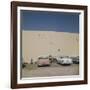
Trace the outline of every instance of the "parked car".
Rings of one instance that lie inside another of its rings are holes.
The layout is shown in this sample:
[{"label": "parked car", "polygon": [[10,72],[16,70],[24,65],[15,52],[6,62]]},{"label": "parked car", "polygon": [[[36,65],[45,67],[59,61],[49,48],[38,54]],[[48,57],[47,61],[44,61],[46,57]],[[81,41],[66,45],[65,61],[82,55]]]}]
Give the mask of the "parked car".
[{"label": "parked car", "polygon": [[57,63],[63,65],[71,65],[73,63],[71,58],[63,57],[61,58],[57,58]]},{"label": "parked car", "polygon": [[48,57],[50,61],[50,63],[56,63],[57,61],[56,57],[54,56],[50,56]]},{"label": "parked car", "polygon": [[25,68],[28,63],[24,62],[22,64],[22,68]]},{"label": "parked car", "polygon": [[72,57],[72,60],[74,64],[79,64],[79,56],[75,57]]},{"label": "parked car", "polygon": [[50,60],[47,58],[38,58],[37,63],[38,68],[40,66],[50,66]]}]

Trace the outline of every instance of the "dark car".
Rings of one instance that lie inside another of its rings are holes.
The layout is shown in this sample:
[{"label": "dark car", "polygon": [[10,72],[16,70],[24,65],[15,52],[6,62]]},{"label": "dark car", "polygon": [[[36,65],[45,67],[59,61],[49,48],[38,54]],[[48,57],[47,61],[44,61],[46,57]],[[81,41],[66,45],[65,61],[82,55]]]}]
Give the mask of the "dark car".
[{"label": "dark car", "polygon": [[79,64],[79,56],[75,57],[72,57],[73,63],[74,64]]}]

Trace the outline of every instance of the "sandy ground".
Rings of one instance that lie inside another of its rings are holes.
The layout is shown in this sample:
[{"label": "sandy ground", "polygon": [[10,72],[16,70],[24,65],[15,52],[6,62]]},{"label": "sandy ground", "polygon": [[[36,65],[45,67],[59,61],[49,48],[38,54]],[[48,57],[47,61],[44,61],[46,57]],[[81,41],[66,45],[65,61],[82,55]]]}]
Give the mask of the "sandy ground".
[{"label": "sandy ground", "polygon": [[26,68],[22,69],[22,77],[40,77],[53,76],[60,76],[73,75],[79,75],[79,64],[74,64],[67,66],[63,66],[55,63],[50,66],[48,67],[37,67],[36,69],[30,70]]},{"label": "sandy ground", "polygon": [[24,62],[30,63],[31,58],[34,60],[32,61],[37,61],[37,59],[38,57],[51,55],[54,56],[79,56],[79,34],[77,33],[60,32],[50,31],[27,31],[23,30],[22,33],[22,57]]}]

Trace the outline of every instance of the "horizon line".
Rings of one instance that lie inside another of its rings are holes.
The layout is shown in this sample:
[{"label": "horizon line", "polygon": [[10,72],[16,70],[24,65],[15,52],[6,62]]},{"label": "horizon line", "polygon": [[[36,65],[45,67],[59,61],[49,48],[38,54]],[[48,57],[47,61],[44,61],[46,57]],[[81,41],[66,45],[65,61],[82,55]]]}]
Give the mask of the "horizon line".
[{"label": "horizon line", "polygon": [[63,31],[59,31],[51,30],[53,31],[49,30],[30,30],[28,29],[24,30],[24,29],[20,31],[28,31],[37,32],[41,31],[39,32],[48,32],[46,31],[51,32],[60,32],[71,33],[75,33],[79,34],[79,32],[69,32]]}]

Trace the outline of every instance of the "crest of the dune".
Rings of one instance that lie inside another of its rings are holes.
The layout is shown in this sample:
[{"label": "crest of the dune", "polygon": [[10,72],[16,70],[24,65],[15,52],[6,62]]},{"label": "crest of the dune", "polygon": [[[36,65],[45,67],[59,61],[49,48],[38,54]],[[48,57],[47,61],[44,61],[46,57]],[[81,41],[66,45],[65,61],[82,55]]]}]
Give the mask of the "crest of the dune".
[{"label": "crest of the dune", "polygon": [[36,61],[38,57],[45,56],[50,56],[48,55],[57,56],[79,56],[79,34],[77,33],[62,32],[48,31],[30,31],[32,30],[28,31],[24,30],[22,32],[22,57],[24,61],[24,62],[28,62],[29,63],[31,58],[32,59],[35,61]]}]

